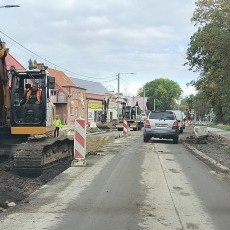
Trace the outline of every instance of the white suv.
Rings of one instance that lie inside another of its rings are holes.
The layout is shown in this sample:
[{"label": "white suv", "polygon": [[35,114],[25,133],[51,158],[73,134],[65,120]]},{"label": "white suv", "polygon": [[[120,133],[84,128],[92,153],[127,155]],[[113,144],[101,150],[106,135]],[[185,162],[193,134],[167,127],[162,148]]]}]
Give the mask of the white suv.
[{"label": "white suv", "polygon": [[179,110],[168,110],[166,111],[170,111],[174,112],[179,123],[179,127],[180,133],[183,133],[183,131],[185,128],[184,123],[184,119],[183,112]]},{"label": "white suv", "polygon": [[179,142],[179,123],[175,115],[172,111],[151,111],[148,116],[148,117],[145,122],[145,124],[143,130],[143,140],[144,142],[148,142],[152,137],[157,138],[169,139],[173,139],[173,143],[178,144]]}]

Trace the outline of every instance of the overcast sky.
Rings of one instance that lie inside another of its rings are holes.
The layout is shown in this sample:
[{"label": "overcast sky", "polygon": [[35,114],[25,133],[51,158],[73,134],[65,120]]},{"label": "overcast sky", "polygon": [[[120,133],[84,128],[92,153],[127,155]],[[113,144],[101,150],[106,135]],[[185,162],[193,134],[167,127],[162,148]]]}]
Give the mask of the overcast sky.
[{"label": "overcast sky", "polygon": [[[68,76],[100,82],[109,90],[117,91],[117,74],[120,73],[120,91],[126,95],[133,96],[137,88],[157,78],[164,77],[177,82],[187,95],[195,92],[186,86],[187,83],[198,78],[198,74],[188,71],[188,67],[182,66],[186,61],[186,51],[191,37],[196,29],[190,21],[194,10],[194,0],[45,0],[34,1],[30,0],[0,0],[0,5],[13,4],[21,5],[19,8],[0,8],[0,37],[6,42],[11,54],[23,65],[27,68],[29,59],[44,63],[50,67],[64,71]],[[131,72],[136,74],[122,74]]]}]

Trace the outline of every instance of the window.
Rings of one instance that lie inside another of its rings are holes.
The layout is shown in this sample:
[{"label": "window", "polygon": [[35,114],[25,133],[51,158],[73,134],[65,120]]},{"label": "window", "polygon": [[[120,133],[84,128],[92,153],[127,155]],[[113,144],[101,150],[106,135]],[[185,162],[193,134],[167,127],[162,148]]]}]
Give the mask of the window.
[{"label": "window", "polygon": [[71,106],[70,109],[70,115],[74,115],[74,107]]},{"label": "window", "polygon": [[165,120],[163,119],[168,120],[175,120],[175,116],[173,112],[151,112],[150,117],[149,115],[149,119],[154,119]]},{"label": "window", "polygon": [[56,90],[52,90],[51,93],[52,97],[53,96],[57,95],[57,91]]}]

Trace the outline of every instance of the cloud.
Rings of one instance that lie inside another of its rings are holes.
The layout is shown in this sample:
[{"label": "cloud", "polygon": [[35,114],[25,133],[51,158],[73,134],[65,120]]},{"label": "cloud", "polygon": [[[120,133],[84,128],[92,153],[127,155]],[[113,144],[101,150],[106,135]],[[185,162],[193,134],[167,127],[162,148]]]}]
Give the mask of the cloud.
[{"label": "cloud", "polygon": [[[128,85],[133,89],[138,85],[142,86],[147,82],[163,76],[175,81],[182,86],[198,77],[195,73],[189,72],[187,67],[182,66],[186,61],[186,50],[191,36],[195,30],[190,21],[194,8],[194,1],[174,0],[147,0],[143,1],[135,0],[83,0],[62,0],[58,1],[50,0],[31,1],[27,0],[21,1],[12,0],[11,4],[20,4],[20,8],[1,9],[0,19],[1,23],[0,35],[6,42],[12,54],[25,66],[30,58],[35,59],[39,62],[44,62],[51,67],[62,68],[70,71],[66,72],[72,77],[80,77],[84,79],[105,82],[101,80],[107,78],[107,84],[116,84],[115,75],[119,72],[135,72],[132,81]],[[33,52],[23,49],[18,43],[22,45]],[[129,81],[130,77],[126,76],[124,80]],[[7,4],[6,0],[1,5]]]}]

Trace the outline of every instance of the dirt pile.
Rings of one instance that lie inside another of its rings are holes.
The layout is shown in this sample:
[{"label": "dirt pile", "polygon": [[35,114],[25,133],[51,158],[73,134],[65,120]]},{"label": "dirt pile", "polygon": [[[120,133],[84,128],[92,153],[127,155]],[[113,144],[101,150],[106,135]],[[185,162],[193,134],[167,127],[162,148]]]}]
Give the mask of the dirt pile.
[{"label": "dirt pile", "polygon": [[200,141],[196,141],[195,137],[191,135],[190,137],[186,138],[183,142],[188,144],[203,153],[217,162],[228,168],[230,168],[230,140],[218,135],[213,134],[209,133],[209,135],[204,139]]}]

